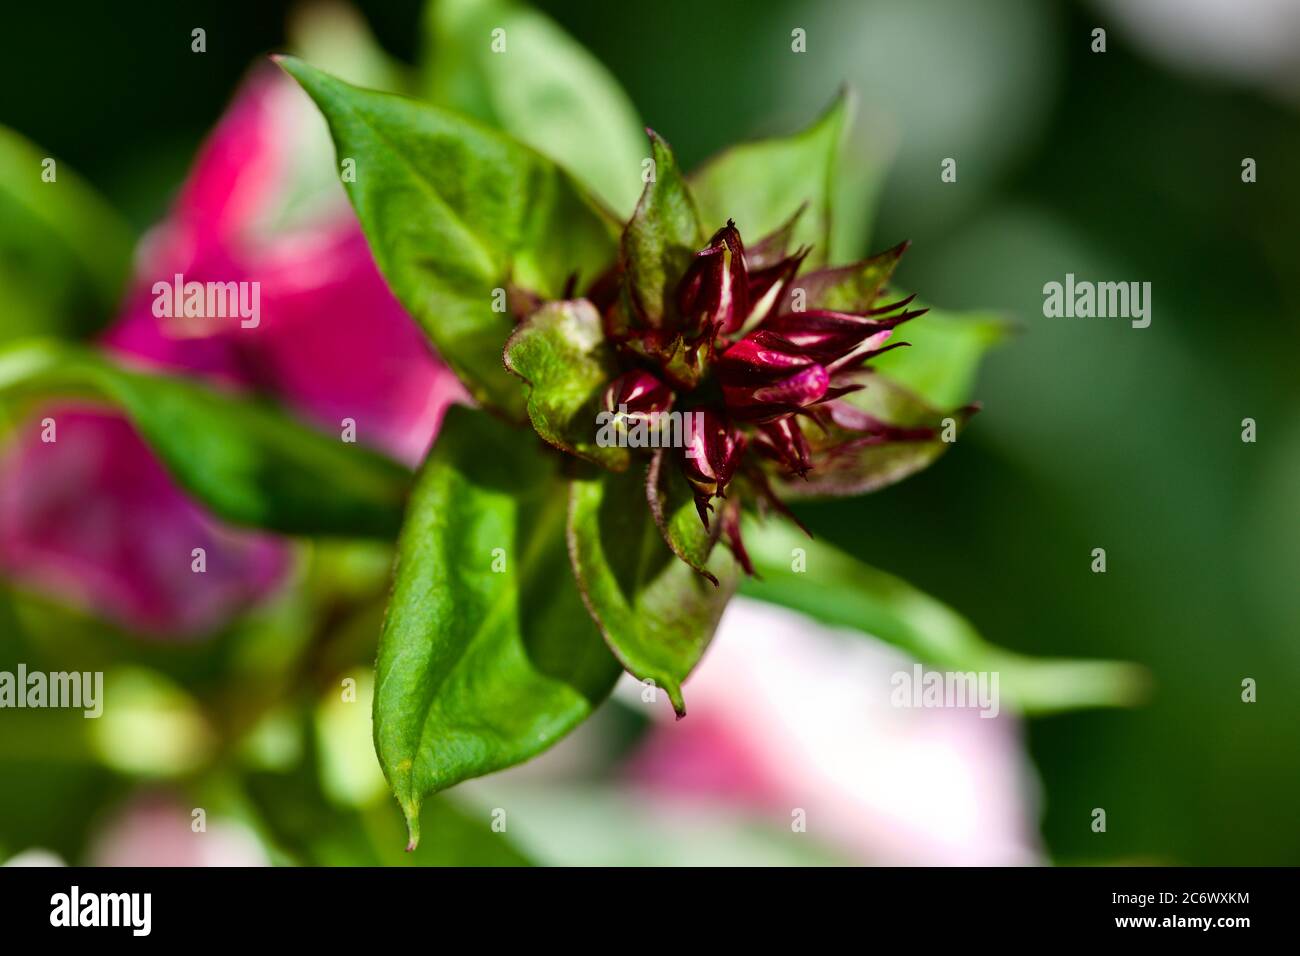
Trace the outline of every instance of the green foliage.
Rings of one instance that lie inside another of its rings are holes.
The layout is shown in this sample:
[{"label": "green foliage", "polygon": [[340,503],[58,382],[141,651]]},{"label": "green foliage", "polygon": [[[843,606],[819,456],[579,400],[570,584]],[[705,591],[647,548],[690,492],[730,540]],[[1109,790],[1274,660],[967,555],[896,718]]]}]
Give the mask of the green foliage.
[{"label": "green foliage", "polygon": [[26,335],[76,334],[94,329],[114,308],[129,271],[133,238],[124,223],[64,164],[56,162],[50,169],[54,181],[44,180],[46,154],[14,132],[0,126],[0,343]]},{"label": "green foliage", "polygon": [[603,387],[618,374],[611,350],[605,342],[599,315],[588,300],[550,302],[536,311],[519,326],[505,347],[505,366],[528,385],[527,411],[534,428],[541,437],[559,449],[615,470],[627,469],[629,450],[615,446],[600,447],[596,442],[596,418],[600,410]]},{"label": "green foliage", "polygon": [[516,141],[459,115],[406,98],[358,89],[293,58],[278,61],[308,92],[329,121],[339,159],[355,159],[356,179],[345,184],[379,266],[399,300],[424,327],[438,351],[479,401],[518,417],[522,412],[522,390],[501,364],[501,350],[515,323],[505,306],[505,290],[516,286],[547,299],[560,297],[569,282],[588,283],[614,260],[617,225],[552,162]]},{"label": "green foliage", "polygon": [[824,543],[812,541],[785,523],[746,522],[744,539],[758,575],[743,582],[741,593],[800,611],[823,623],[859,630],[894,645],[926,664],[957,671],[998,671],[1001,689],[1008,701],[1025,713],[1049,713],[1085,707],[1129,706],[1142,697],[1146,680],[1140,668],[1122,662],[1027,658],[996,647],[985,641],[968,621],[942,603],[897,578],[869,566]]},{"label": "green foliage", "polygon": [[642,127],[631,101],[610,73],[584,48],[546,16],[515,0],[439,0],[428,5],[425,18],[426,66],[423,87],[428,100],[498,127],[566,167],[622,217],[629,215],[639,193],[641,161],[645,155]]},{"label": "green foliage", "polygon": [[573,568],[586,604],[612,650],[627,670],[640,680],[651,680],[666,692],[678,716],[686,714],[681,684],[698,663],[713,636],[718,621],[736,585],[738,569],[730,554],[717,548],[707,568],[719,583],[708,581],[672,553],[663,540],[647,507],[644,478],[636,469],[622,474],[604,473],[572,482],[568,537]]},{"label": "green foliage", "polygon": [[762,140],[733,147],[710,161],[692,175],[690,181],[706,228],[719,228],[729,217],[750,241],[780,228],[799,207],[807,205],[792,234],[793,245],[811,244],[810,264],[825,263],[829,253],[836,173],[842,139],[853,110],[853,100],[846,89],[814,124],[792,136]]},{"label": "green foliage", "polygon": [[706,238],[695,202],[668,143],[652,131],[650,135],[654,177],[646,185],[622,239],[622,260],[627,273],[630,292],[639,311],[651,325],[659,325],[668,317],[675,314],[674,289],[693,256],[701,247]]},{"label": "green foliage", "polygon": [[411,474],[402,466],[359,445],[343,443],[296,422],[264,403],[180,378],[127,370],[86,349],[48,342],[25,342],[0,350],[0,398],[86,396],[109,403],[123,411],[180,484],[217,515],[231,522],[291,534],[389,537],[398,529]]},{"label": "green foliage", "polygon": [[565,558],[565,496],[555,459],[538,455],[535,440],[477,411],[454,407],[414,490],[400,541],[395,585],[379,647],[374,715],[375,742],[382,767],[407,818],[412,844],[419,841],[419,808],[425,794],[522,761],[545,749],[586,718],[609,692],[620,670],[585,614]]}]

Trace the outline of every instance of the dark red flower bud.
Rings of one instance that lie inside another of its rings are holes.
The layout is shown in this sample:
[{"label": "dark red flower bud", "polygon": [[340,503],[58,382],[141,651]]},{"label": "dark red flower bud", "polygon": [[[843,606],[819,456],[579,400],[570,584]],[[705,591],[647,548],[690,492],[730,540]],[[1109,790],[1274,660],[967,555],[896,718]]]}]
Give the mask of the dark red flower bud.
[{"label": "dark red flower bud", "polygon": [[746,270],[744,248],[738,231],[731,220],[713,236],[708,247],[696,254],[677,288],[677,304],[685,322],[684,332],[688,336],[731,332],[740,327],[749,315],[749,282]]},{"label": "dark red flower bud", "polygon": [[724,494],[745,451],[745,437],[731,426],[725,416],[711,409],[697,409],[691,416],[693,423],[683,455],[683,473],[694,490],[697,509],[706,528],[708,524],[709,499]]},{"label": "dark red flower bud", "polygon": [[758,449],[781,464],[791,473],[804,477],[812,466],[812,454],[811,449],[796,417],[788,416],[775,421],[757,426],[758,434]]},{"label": "dark red flower bud", "polygon": [[801,313],[784,313],[768,321],[764,326],[765,330],[778,334],[802,353],[826,365],[831,366],[859,352],[877,355],[891,335],[893,327],[915,314],[905,313],[894,319],[876,320],[845,313],[819,310]]},{"label": "dark red flower bud", "polygon": [[793,412],[822,398],[830,384],[830,375],[825,367],[784,338],[766,330],[759,330],[731,346],[716,363],[716,370],[728,411],[738,419],[751,422],[770,421]]},{"label": "dark red flower bud", "polygon": [[610,382],[604,392],[602,402],[605,411],[614,414],[622,414],[631,420],[670,410],[674,400],[674,395],[670,388],[648,372],[633,369]]},{"label": "dark red flower bud", "polygon": [[[735,330],[742,333],[762,324],[782,299],[789,284],[796,274],[810,251],[810,247],[804,247],[795,254],[781,259],[770,265],[749,271],[748,282],[749,316]],[[752,265],[752,258],[747,258],[747,265]]]}]

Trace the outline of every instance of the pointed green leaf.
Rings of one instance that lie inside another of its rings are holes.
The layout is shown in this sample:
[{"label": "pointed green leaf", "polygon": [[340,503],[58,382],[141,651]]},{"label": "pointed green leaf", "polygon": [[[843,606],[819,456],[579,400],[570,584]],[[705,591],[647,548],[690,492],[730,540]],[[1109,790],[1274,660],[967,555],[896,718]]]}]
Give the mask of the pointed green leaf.
[{"label": "pointed green leaf", "polygon": [[629,98],[602,64],[547,16],[513,0],[438,0],[427,5],[425,92],[430,101],[459,111],[500,128],[562,164],[623,217],[631,214],[641,186],[641,162],[645,155],[642,125]]},{"label": "pointed green leaf", "polygon": [[405,98],[355,88],[292,57],[278,61],[306,89],[329,122],[339,159],[355,161],[355,175],[344,180],[379,266],[398,298],[425,329],[439,352],[481,402],[521,417],[523,390],[501,364],[501,350],[516,320],[504,307],[506,288],[517,285],[544,298],[559,298],[569,282],[588,283],[613,261],[618,226],[553,163],[520,143],[458,115]]},{"label": "pointed green leaf", "polygon": [[375,744],[383,770],[406,816],[412,844],[418,841],[422,797],[467,779],[519,763],[546,749],[588,716],[611,690],[620,669],[584,613],[565,555],[564,529],[566,498],[556,456],[539,454],[536,438],[477,410],[451,408],[412,495],[402,533],[394,589],[379,646],[374,711]]},{"label": "pointed green leaf", "polygon": [[646,503],[644,476],[636,468],[622,474],[604,473],[572,482],[568,534],[570,557],[587,607],[615,655],[632,675],[664,689],[679,717],[686,713],[681,686],[703,655],[737,580],[737,567],[725,549],[715,549],[707,568],[721,583],[711,583],[678,558],[665,545]]},{"label": "pointed green leaf", "polygon": [[627,273],[630,293],[639,312],[654,326],[675,313],[675,290],[693,255],[702,248],[705,238],[695,202],[668,143],[650,130],[653,179],[647,182],[634,214],[624,233],[622,241],[622,257]]},{"label": "pointed green leaf", "polygon": [[543,439],[560,449],[616,471],[627,469],[629,450],[615,446],[603,447],[597,444],[597,417],[604,387],[618,374],[611,351],[605,342],[599,314],[588,300],[549,302],[526,319],[512,335],[505,349],[506,368],[523,379],[528,388],[527,410],[534,428]]},{"label": "pointed green leaf", "polygon": [[[1139,666],[1117,661],[1030,658],[996,647],[985,640],[967,620],[941,602],[893,576],[869,566],[822,542],[811,540],[785,521],[746,521],[742,535],[758,576],[745,581],[740,590],[746,595],[794,609],[827,624],[860,630],[898,647],[924,663],[951,670],[999,672],[1001,691],[1012,704],[1025,713],[1048,713],[1079,708],[1133,705],[1141,696],[1147,679]],[[803,555],[798,571],[791,564],[796,550]]]},{"label": "pointed green leaf", "polygon": [[31,335],[89,331],[95,322],[112,314],[130,269],[133,238],[127,226],[72,170],[14,132],[0,126],[0,341]]},{"label": "pointed green leaf", "polygon": [[[785,294],[787,307],[799,311],[821,309],[853,313],[863,313],[880,304],[877,300],[885,289],[909,243],[902,243],[897,246],[863,260],[846,265],[820,269],[808,272],[794,279]],[[889,295],[892,300],[902,299],[901,295]]]},{"label": "pointed green leaf", "polygon": [[793,245],[811,244],[810,264],[824,263],[829,255],[836,172],[842,140],[853,110],[853,100],[846,89],[814,124],[791,136],[761,140],[733,147],[712,159],[689,178],[705,226],[721,225],[731,218],[749,243],[780,228],[801,205],[808,204],[793,233]]},{"label": "pointed green leaf", "polygon": [[83,348],[46,342],[26,342],[0,350],[0,398],[88,396],[111,403],[123,411],[180,485],[227,521],[286,533],[391,537],[400,526],[402,507],[412,477],[406,468],[373,451],[326,436],[253,399],[202,386],[190,380],[126,370]]}]

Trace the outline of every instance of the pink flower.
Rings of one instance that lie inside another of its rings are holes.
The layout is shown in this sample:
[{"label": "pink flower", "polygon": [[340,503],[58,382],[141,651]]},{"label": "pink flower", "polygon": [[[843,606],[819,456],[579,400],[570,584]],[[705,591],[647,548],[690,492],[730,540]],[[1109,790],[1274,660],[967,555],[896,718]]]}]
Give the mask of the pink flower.
[{"label": "pink flower", "polygon": [[1005,713],[988,720],[973,709],[891,707],[891,676],[912,666],[902,655],[864,635],[825,628],[796,613],[741,598],[730,603],[708,654],[690,681],[691,719],[676,722],[653,710],[659,724],[627,767],[632,782],[668,806],[706,805],[758,814],[785,829],[802,809],[807,838],[856,862],[919,865],[1020,865],[1038,862],[1032,778],[1022,756],[1016,720]]},{"label": "pink flower", "polygon": [[[423,333],[397,302],[381,277],[339,183],[331,179],[311,193],[309,221],[286,228],[271,228],[272,221],[288,216],[286,196],[298,181],[332,160],[318,151],[294,149],[295,139],[309,135],[309,124],[321,122],[304,93],[282,73],[267,67],[254,74],[203,148],[170,217],[145,238],[125,313],[104,339],[120,356],[167,368],[192,371],[248,385],[274,397],[333,432],[345,417],[356,421],[358,441],[374,445],[413,465],[422,459],[448,405],[463,395],[458,382],[432,352]],[[178,273],[188,281],[254,281],[260,283],[260,321],[256,328],[241,328],[238,320],[155,318],[153,286],[157,282],[172,283]]]},{"label": "pink flower", "polygon": [[[335,435],[353,419],[357,438],[414,465],[424,456],[448,404],[464,395],[457,381],[431,351],[421,330],[396,302],[377,269],[336,176],[319,116],[293,82],[268,66],[253,74],[203,146],[168,218],[144,238],[122,314],[103,339],[121,361],[233,383],[266,394]],[[209,633],[250,602],[268,594],[288,566],[287,546],[272,536],[224,528],[173,483],[124,419],[115,413],[68,406],[55,413],[59,439],[50,445],[23,431],[0,462],[0,571],[28,586],[86,605],[135,630],[150,634]],[[178,274],[187,282],[258,282],[260,319],[256,327],[242,328],[239,319],[156,317],[154,283],[172,283]],[[194,575],[189,565],[193,547],[206,548],[207,573]],[[301,194],[314,177],[322,184]]]},{"label": "pink flower", "polygon": [[[46,410],[57,423],[57,442],[42,443],[38,426],[22,430],[0,464],[0,559],[6,574],[40,590],[67,598],[148,635],[209,633],[232,614],[269,593],[287,566],[288,552],[275,538],[227,530],[188,498],[165,471],[126,420],[114,412],[65,406]],[[191,554],[196,547],[205,550],[205,569],[202,575],[193,572]]]},{"label": "pink flower", "polygon": [[191,811],[163,793],[146,793],[136,796],[112,815],[97,835],[90,849],[90,865],[101,867],[254,867],[271,865],[266,851],[252,830],[234,819],[206,818],[202,829],[196,832]]}]

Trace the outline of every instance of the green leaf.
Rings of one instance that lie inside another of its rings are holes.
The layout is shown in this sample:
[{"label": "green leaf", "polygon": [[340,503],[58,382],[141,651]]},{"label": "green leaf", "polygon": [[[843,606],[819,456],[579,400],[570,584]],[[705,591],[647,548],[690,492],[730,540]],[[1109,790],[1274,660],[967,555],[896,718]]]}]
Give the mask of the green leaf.
[{"label": "green leaf", "polygon": [[391,537],[400,526],[402,506],[412,477],[404,467],[372,451],[327,436],[295,422],[263,403],[173,377],[128,371],[83,348],[46,342],[27,342],[0,349],[0,397],[90,396],[121,408],[177,481],[219,516],[231,522],[285,533]]},{"label": "green leaf", "polygon": [[881,303],[876,300],[885,289],[909,243],[902,243],[897,246],[863,260],[846,265],[812,271],[794,280],[786,296],[792,304],[801,289],[804,301],[798,311],[821,309],[853,313],[864,313]]},{"label": "green leaf", "polygon": [[339,159],[355,160],[355,178],[345,183],[378,264],[397,297],[426,330],[437,349],[480,402],[522,418],[522,390],[501,364],[501,351],[516,318],[503,308],[506,289],[519,286],[545,299],[560,298],[571,281],[587,284],[608,267],[616,253],[617,224],[551,161],[518,142],[456,114],[401,97],[358,89],[289,56],[278,62],[305,88],[329,122]]},{"label": "green leaf", "polygon": [[[899,648],[924,663],[957,671],[998,671],[1001,691],[1008,701],[1025,713],[1037,714],[1092,707],[1129,706],[1141,698],[1147,681],[1142,668],[1125,662],[1064,659],[1033,659],[988,644],[968,621],[946,605],[893,576],[869,566],[824,543],[810,540],[786,522],[749,520],[742,535],[758,576],[746,580],[741,588],[743,594],[800,611],[823,623],[860,630]],[[794,570],[795,551],[802,551],[802,570]]]},{"label": "green leaf", "polygon": [[780,228],[801,205],[808,204],[795,227],[792,238],[793,245],[811,244],[810,264],[824,263],[829,255],[836,172],[842,140],[853,110],[853,99],[846,89],[819,119],[810,126],[792,136],[761,140],[736,146],[720,154],[691,175],[690,183],[705,225],[720,226],[731,218],[749,243]]},{"label": "green leaf", "polygon": [[633,470],[622,474],[604,473],[572,482],[568,533],[569,551],[580,590],[607,643],[630,674],[664,689],[679,717],[686,713],[681,685],[701,658],[736,584],[737,567],[725,549],[715,549],[707,569],[721,584],[712,584],[667,549],[648,508],[643,476]]},{"label": "green leaf", "polygon": [[645,155],[642,127],[633,104],[606,68],[547,16],[513,0],[437,0],[426,7],[425,30],[428,43],[424,87],[429,100],[497,126],[553,159],[572,172],[624,218],[630,214],[639,194],[641,163]]},{"label": "green leaf", "polygon": [[959,313],[933,309],[898,329],[894,337],[911,343],[911,347],[895,349],[873,359],[871,365],[891,380],[938,408],[953,408],[970,400],[980,362],[988,350],[1006,340],[1012,332],[1012,325],[1000,316],[990,313]]},{"label": "green leaf", "polygon": [[379,646],[374,713],[375,744],[383,770],[406,817],[412,845],[418,842],[420,805],[425,794],[524,761],[550,746],[586,718],[611,690],[620,670],[585,614],[565,558],[564,521],[566,501],[556,455],[538,455],[536,439],[477,410],[451,408],[413,493],[401,537],[394,590]]},{"label": "green leaf", "polygon": [[88,332],[114,311],[130,268],[133,238],[125,223],[63,163],[55,163],[52,183],[42,180],[47,154],[11,130],[0,126],[0,342],[34,334]]},{"label": "green leaf", "polygon": [[618,374],[611,349],[605,344],[600,315],[588,300],[550,302],[536,311],[520,325],[505,347],[505,365],[528,385],[527,411],[537,433],[555,447],[619,472],[627,468],[630,454],[626,448],[598,446],[596,416],[601,410],[602,389]]},{"label": "green leaf", "polygon": [[653,325],[660,325],[665,317],[675,314],[675,289],[695,253],[703,247],[705,238],[695,202],[668,143],[649,130],[654,178],[647,183],[622,239],[622,256],[627,272],[629,291],[639,312]]}]

